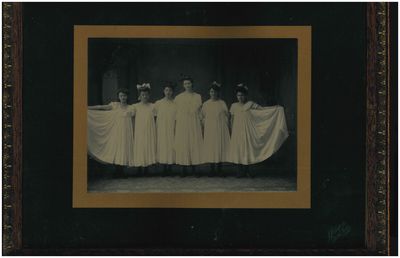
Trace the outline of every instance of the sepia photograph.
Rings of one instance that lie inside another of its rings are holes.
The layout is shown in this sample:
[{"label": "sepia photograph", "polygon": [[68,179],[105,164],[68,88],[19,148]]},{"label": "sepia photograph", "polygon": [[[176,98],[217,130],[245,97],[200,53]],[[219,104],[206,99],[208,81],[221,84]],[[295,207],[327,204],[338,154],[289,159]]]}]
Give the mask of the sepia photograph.
[{"label": "sepia photograph", "polygon": [[88,138],[88,192],[207,192],[248,191],[296,191],[296,117],[297,39],[133,39],[97,38],[88,40],[88,114],[87,118]]}]

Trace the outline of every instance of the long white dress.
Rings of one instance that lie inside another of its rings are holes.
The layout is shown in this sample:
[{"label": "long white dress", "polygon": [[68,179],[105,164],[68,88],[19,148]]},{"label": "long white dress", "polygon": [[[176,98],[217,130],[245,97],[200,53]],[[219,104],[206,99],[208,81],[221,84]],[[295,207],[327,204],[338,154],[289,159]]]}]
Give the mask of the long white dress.
[{"label": "long white dress", "polygon": [[154,108],[154,104],[150,103],[145,104],[143,103],[135,103],[133,107],[135,119],[134,142],[134,167],[146,167],[156,163],[156,129],[154,117],[155,113]]},{"label": "long white dress", "polygon": [[201,115],[200,111],[202,103],[201,96],[196,93],[190,93],[184,92],[175,97],[175,101],[177,109],[176,124],[175,139],[174,143],[176,159],[176,164],[181,165],[197,165],[202,163],[201,154],[203,138],[202,140]]},{"label": "long white dress", "polygon": [[156,126],[157,128],[157,153],[156,159],[158,163],[165,164],[175,164],[174,136],[176,116],[176,105],[172,100],[168,100],[164,98],[155,102],[155,111],[157,118]]},{"label": "long white dress", "polygon": [[106,163],[127,166],[131,166],[135,163],[133,162],[134,144],[134,137],[132,121],[132,117],[133,113],[129,104],[124,106],[117,102],[110,103],[112,110],[105,111],[103,110],[88,110],[87,114],[88,122],[87,132],[88,138],[87,147],[88,145],[88,154],[97,160]]},{"label": "long white dress", "polygon": [[247,165],[262,162],[268,158],[279,149],[288,136],[286,121],[283,107],[277,106],[266,107],[262,109],[256,109],[260,106],[253,102],[249,101],[245,104],[233,103],[230,109],[230,112],[233,117],[233,122],[229,156],[229,161],[233,163]]},{"label": "long white dress", "polygon": [[229,119],[229,114],[228,109],[226,103],[222,100],[212,100],[210,99],[203,103],[202,109],[202,113],[204,121],[204,135],[203,152],[202,156],[205,163],[214,163],[227,162],[228,153],[230,136],[229,135],[229,125],[228,127]]}]

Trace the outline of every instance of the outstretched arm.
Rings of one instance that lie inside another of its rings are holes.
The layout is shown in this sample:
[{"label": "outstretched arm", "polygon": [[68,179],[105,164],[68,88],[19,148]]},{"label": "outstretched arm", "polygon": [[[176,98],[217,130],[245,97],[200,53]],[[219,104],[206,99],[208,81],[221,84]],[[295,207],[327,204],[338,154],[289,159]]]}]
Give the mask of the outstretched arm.
[{"label": "outstretched arm", "polygon": [[91,110],[111,110],[112,108],[112,106],[110,105],[97,105],[93,106],[88,106],[88,109]]},{"label": "outstretched arm", "polygon": [[267,108],[268,107],[264,107],[259,105],[254,108],[257,110],[262,110]]},{"label": "outstretched arm", "polygon": [[271,107],[265,106],[267,107],[264,107],[256,103],[253,103],[251,107],[251,109],[260,110],[262,110],[270,108]]}]

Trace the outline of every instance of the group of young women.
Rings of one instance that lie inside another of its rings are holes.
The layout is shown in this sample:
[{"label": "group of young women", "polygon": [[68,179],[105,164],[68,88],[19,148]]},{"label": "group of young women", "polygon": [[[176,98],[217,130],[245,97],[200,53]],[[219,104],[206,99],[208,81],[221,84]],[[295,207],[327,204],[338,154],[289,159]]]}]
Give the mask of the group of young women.
[{"label": "group of young women", "polygon": [[182,166],[181,175],[196,174],[196,165],[208,163],[211,167],[211,174],[221,173],[222,163],[228,162],[238,164],[240,175],[248,174],[248,165],[260,162],[266,159],[279,149],[281,145],[288,136],[284,111],[281,106],[262,107],[247,99],[248,89],[244,84],[238,84],[235,89],[237,101],[231,105],[229,111],[225,102],[220,97],[221,85],[214,81],[209,87],[209,99],[203,103],[201,95],[193,91],[193,82],[192,78],[187,77],[182,80],[183,92],[173,97],[175,86],[172,82],[163,85],[164,97],[153,104],[149,101],[151,88],[148,83],[136,86],[139,93],[139,102],[130,106],[127,101],[128,91],[121,88],[118,92],[119,102],[112,102],[108,105],[88,106],[88,153],[98,161],[121,166],[139,167],[142,175],[147,175],[147,167],[156,163],[162,164],[165,175],[169,173],[173,164]]}]

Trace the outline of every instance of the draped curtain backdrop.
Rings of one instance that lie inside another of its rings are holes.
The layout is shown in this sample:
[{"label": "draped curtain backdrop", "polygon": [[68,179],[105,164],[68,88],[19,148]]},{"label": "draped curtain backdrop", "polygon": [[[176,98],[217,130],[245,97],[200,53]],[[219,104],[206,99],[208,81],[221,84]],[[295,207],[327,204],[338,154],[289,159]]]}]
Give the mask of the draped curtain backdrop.
[{"label": "draped curtain backdrop", "polygon": [[[120,87],[131,89],[130,102],[136,102],[137,98],[136,83],[150,82],[152,86],[152,100],[162,98],[162,83],[167,80],[178,82],[181,74],[193,76],[195,90],[202,95],[203,99],[208,98],[208,88],[213,80],[222,83],[221,97],[226,101],[228,106],[235,101],[234,87],[237,83],[243,82],[249,86],[249,98],[262,105],[273,105],[278,104],[285,107],[289,131],[295,131],[296,103],[297,40],[291,39],[194,39],[89,39],[89,105],[104,104],[116,99],[116,90]],[[183,91],[182,87],[178,84],[177,93]]]},{"label": "draped curtain backdrop", "polygon": [[280,155],[285,162],[295,162],[297,74],[297,39],[291,39],[89,39],[89,66],[88,105],[106,104],[117,99],[116,92],[117,88],[126,88],[130,90],[129,103],[137,102],[136,83],[150,82],[152,87],[151,98],[153,102],[163,97],[163,81],[173,81],[178,83],[175,94],[184,90],[179,82],[181,75],[190,75],[194,80],[194,90],[202,95],[203,101],[207,100],[209,86],[214,80],[222,84],[221,98],[226,101],[228,108],[236,99],[234,91],[236,83],[244,82],[249,88],[249,98],[261,105],[266,106],[279,104],[284,107],[290,136],[286,145],[290,145]]}]

